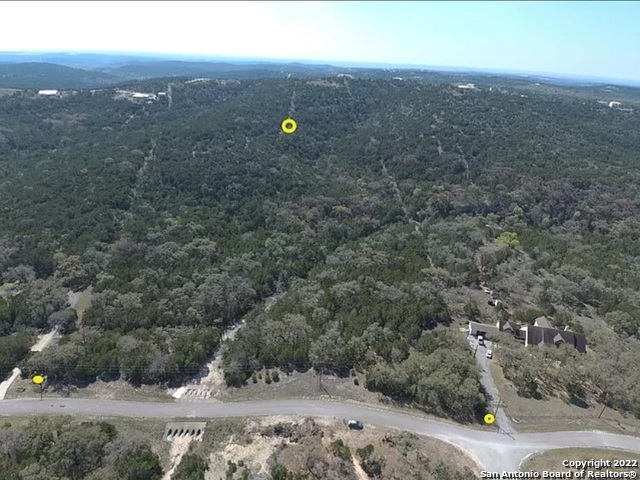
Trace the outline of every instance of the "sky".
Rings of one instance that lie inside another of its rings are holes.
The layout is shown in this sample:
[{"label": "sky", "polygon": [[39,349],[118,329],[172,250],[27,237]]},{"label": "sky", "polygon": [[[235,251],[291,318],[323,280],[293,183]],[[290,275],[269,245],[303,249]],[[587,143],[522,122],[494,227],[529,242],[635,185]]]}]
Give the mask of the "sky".
[{"label": "sky", "polygon": [[19,2],[1,1],[0,51],[146,52],[255,58],[398,64],[549,73],[640,81],[640,2],[506,2],[456,1],[446,2],[288,1],[284,2],[214,1],[102,2],[96,1],[72,2]]}]

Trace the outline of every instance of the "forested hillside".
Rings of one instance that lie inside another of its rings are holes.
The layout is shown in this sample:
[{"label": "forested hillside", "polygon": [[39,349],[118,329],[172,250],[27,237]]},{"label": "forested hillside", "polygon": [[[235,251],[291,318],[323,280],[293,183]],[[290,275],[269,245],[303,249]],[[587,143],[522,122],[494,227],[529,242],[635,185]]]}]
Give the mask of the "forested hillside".
[{"label": "forested hillside", "polygon": [[119,77],[98,71],[89,71],[55,64],[38,62],[29,63],[7,64],[0,63],[0,87],[40,89],[51,88],[88,88],[114,84],[120,81]]},{"label": "forested hillside", "polygon": [[[334,78],[188,82],[172,78],[171,97],[140,103],[114,98],[114,90],[77,91],[60,98],[40,98],[28,90],[0,98],[0,272],[5,282],[21,282],[24,292],[0,301],[0,340],[11,347],[0,349],[0,376],[26,357],[32,330],[59,325],[67,334],[60,344],[23,360],[24,375],[46,371],[50,381],[62,384],[82,384],[121,377],[133,383],[175,383],[196,372],[219,344],[222,332],[245,317],[245,324],[223,350],[226,382],[239,386],[264,367],[348,375],[355,370],[366,372],[366,388],[422,406],[427,411],[464,420],[475,418],[486,406],[478,369],[466,342],[452,326],[461,311],[459,297],[480,286],[480,264],[514,316],[536,309],[588,330],[597,356],[574,360],[574,366],[610,406],[638,414],[639,383],[640,269],[640,117],[635,109],[610,108],[590,97],[527,90],[526,96],[488,87],[463,90],[449,84]],[[78,290],[94,285],[92,304],[80,325],[64,311],[68,289]],[[159,79],[135,85],[137,92],[168,91],[168,83]],[[283,135],[279,123],[290,114],[299,124],[295,135]],[[514,369],[512,380],[527,383],[531,374]],[[278,300],[265,309],[266,298]]]}]

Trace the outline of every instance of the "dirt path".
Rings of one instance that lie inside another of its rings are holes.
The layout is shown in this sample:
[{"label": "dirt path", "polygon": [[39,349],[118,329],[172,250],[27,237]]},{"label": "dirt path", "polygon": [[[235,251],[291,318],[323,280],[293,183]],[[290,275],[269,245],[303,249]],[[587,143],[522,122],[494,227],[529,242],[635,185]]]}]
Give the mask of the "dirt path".
[{"label": "dirt path", "polygon": [[77,325],[80,326],[82,323],[83,316],[85,311],[90,307],[91,303],[91,299],[93,288],[93,286],[89,286],[88,288],[81,292],[74,293],[74,303],[71,303],[71,294],[70,297],[71,308],[75,309],[78,317]]},{"label": "dirt path", "polygon": [[75,309],[76,306],[80,297],[81,292],[74,292],[71,290],[69,290],[68,295],[68,300],[69,308],[74,309]]},{"label": "dirt path", "polygon": [[238,331],[244,323],[243,321],[227,331],[222,335],[221,344],[213,355],[213,359],[207,364],[208,374],[200,380],[200,385],[217,389],[224,385],[224,378],[222,368],[222,358],[221,351],[223,342],[233,339]]},{"label": "dirt path", "polygon": [[193,438],[186,436],[174,439],[171,443],[170,456],[170,468],[163,474],[162,480],[171,480],[171,477],[180,463],[184,455],[188,452],[190,443]]},{"label": "dirt path", "polygon": [[368,480],[369,478],[365,471],[364,471],[362,467],[357,460],[353,454],[352,456],[352,461],[356,475],[357,476],[359,480]]},{"label": "dirt path", "polygon": [[17,368],[14,368],[11,375],[4,381],[0,383],[0,400],[4,399],[9,388],[13,383],[20,375],[21,371]]},{"label": "dirt path", "polygon": [[[346,88],[346,90],[349,96],[352,101],[356,101],[355,100],[351,91],[349,85],[347,78],[344,78],[343,82]],[[355,113],[352,112],[352,116],[354,120],[354,124],[358,124],[358,120],[355,114]]]},{"label": "dirt path", "polygon": [[388,171],[386,165],[381,158],[380,163],[381,163],[383,172],[388,178],[391,181],[393,190],[396,197],[400,204],[404,214],[406,220],[410,222],[409,217],[408,210],[401,195],[398,185],[395,179]]},{"label": "dirt path", "polygon": [[[51,344],[58,334],[57,329],[55,329],[50,332],[46,334],[41,334],[38,338],[37,342],[30,348],[30,351],[35,352],[39,352]],[[19,368],[14,368],[12,372],[11,376],[4,381],[0,383],[0,400],[4,400],[5,397],[8,390],[16,379],[20,376],[21,372]]]},{"label": "dirt path", "polygon": [[29,349],[33,352],[39,352],[51,344],[51,343],[57,335],[57,329],[55,329],[50,332],[46,334],[42,334],[38,337],[38,341]]},{"label": "dirt path", "polygon": [[218,396],[225,387],[224,374],[222,367],[222,357],[221,352],[223,342],[233,339],[238,330],[244,325],[244,319],[242,321],[223,334],[219,347],[213,354],[210,361],[206,365],[206,375],[203,375],[200,379],[184,385],[173,391],[169,390],[167,393],[171,394],[174,398],[179,399],[186,397],[190,397],[198,399],[208,398]]},{"label": "dirt path", "polygon": [[154,152],[156,144],[155,140],[152,140],[152,145],[148,153],[145,157],[142,165],[138,171],[136,178],[136,182],[133,188],[131,193],[133,198],[136,199],[139,197],[139,190],[149,166],[152,161],[155,160],[155,152]]},{"label": "dirt path", "polygon": [[465,177],[468,181],[469,177],[469,165],[464,155],[461,145],[457,145],[457,148],[460,155],[460,159],[462,162],[465,168]]},{"label": "dirt path", "polygon": [[[222,346],[225,341],[232,340],[238,331],[244,324],[246,320],[243,319],[231,328],[223,333],[219,346],[206,364],[201,377],[190,382],[174,390],[167,390],[166,393],[177,399],[192,399],[196,400],[209,399],[220,396],[226,387],[224,379],[224,373],[222,367]],[[267,312],[285,293],[279,292],[265,299],[264,307]]]},{"label": "dirt path", "polygon": [[288,116],[291,117],[295,114],[295,105],[296,91],[295,86],[293,92],[291,99]]}]

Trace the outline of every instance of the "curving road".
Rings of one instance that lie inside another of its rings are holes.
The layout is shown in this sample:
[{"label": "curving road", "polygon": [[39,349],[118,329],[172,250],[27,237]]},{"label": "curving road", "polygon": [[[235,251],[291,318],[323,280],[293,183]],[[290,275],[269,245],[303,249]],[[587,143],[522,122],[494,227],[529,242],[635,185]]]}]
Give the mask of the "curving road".
[{"label": "curving road", "polygon": [[516,434],[512,436],[474,429],[455,424],[436,421],[388,410],[330,401],[292,399],[288,400],[255,401],[226,403],[186,403],[182,402],[170,403],[138,402],[98,399],[17,399],[0,401],[0,415],[71,414],[98,416],[115,416],[161,418],[188,417],[206,418],[262,416],[273,415],[300,415],[322,417],[357,418],[366,423],[408,431],[446,441],[463,449],[488,471],[516,470],[524,458],[533,453],[550,449],[568,447],[600,447],[615,448],[640,453],[640,438],[600,432],[560,432],[533,434]]}]

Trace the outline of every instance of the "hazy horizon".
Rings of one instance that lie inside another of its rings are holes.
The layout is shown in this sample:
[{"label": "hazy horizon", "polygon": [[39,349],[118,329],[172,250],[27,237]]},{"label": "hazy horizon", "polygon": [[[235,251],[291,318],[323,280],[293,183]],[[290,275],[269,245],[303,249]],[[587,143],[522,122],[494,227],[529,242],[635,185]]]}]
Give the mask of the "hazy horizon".
[{"label": "hazy horizon", "polygon": [[151,8],[147,2],[99,2],[1,2],[0,13],[5,18],[27,19],[8,23],[0,32],[0,52],[114,54],[118,55],[227,58],[242,61],[291,61],[338,65],[377,65],[393,67],[436,68],[505,73],[547,75],[575,78],[640,82],[640,61],[635,53],[640,50],[640,32],[634,19],[640,18],[640,2],[318,2],[314,1],[280,2],[159,2]]},{"label": "hazy horizon", "polygon": [[300,58],[239,57],[241,56],[186,54],[175,54],[160,52],[144,52],[128,51],[124,52],[112,51],[82,51],[32,50],[30,51],[0,51],[0,55],[33,56],[42,55],[79,56],[128,57],[134,60],[146,60],[153,59],[169,61],[215,62],[270,63],[299,63],[311,65],[326,65],[339,67],[397,69],[406,69],[427,70],[457,73],[476,73],[501,75],[528,76],[561,80],[567,80],[602,83],[603,82],[636,87],[640,87],[640,80],[635,80],[564,73],[523,70],[515,70],[491,68],[478,68],[461,65],[422,65],[364,62],[353,61],[349,62],[326,59],[317,60]]}]

